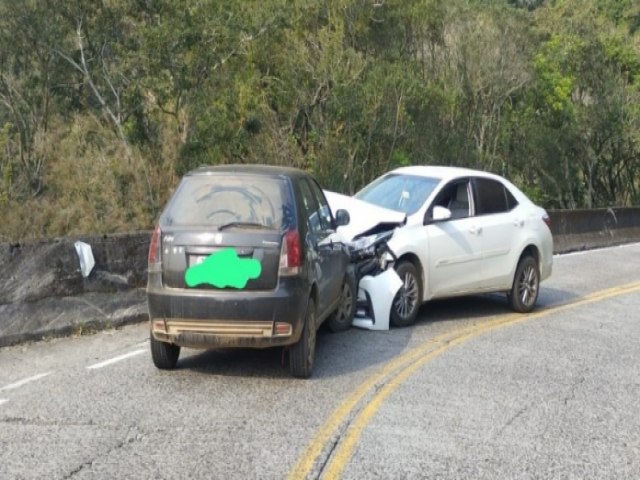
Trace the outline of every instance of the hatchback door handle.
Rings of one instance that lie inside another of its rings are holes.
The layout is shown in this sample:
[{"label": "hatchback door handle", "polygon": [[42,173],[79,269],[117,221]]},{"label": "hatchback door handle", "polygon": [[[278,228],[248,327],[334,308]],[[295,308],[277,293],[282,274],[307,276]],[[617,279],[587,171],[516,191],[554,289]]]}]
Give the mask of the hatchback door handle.
[{"label": "hatchback door handle", "polygon": [[521,219],[517,219],[513,221],[513,223],[516,227],[520,227],[524,226],[525,221]]},{"label": "hatchback door handle", "polygon": [[469,232],[474,235],[478,235],[481,234],[482,230],[482,227],[475,226],[471,226],[470,228],[469,226]]}]

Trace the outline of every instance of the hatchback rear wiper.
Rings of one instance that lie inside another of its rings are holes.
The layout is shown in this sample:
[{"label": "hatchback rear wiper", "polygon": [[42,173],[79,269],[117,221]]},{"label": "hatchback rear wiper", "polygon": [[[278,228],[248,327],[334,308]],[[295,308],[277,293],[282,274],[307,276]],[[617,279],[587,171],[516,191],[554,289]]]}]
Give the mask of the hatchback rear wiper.
[{"label": "hatchback rear wiper", "polygon": [[218,227],[218,231],[220,231],[231,228],[249,228],[262,229],[273,230],[273,228],[263,224],[254,222],[248,222],[234,221],[232,222],[226,223]]}]

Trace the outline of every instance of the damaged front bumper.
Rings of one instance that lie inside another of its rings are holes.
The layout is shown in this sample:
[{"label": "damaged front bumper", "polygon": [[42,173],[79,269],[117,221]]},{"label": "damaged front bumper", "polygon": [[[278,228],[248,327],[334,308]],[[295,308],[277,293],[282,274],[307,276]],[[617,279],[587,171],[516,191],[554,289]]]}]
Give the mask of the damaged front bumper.
[{"label": "damaged front bumper", "polygon": [[[335,240],[347,244],[352,252],[352,262],[355,266],[356,271],[365,270],[356,277],[358,288],[356,313],[352,326],[372,330],[389,330],[391,309],[396,295],[402,286],[402,281],[393,268],[391,258],[386,258],[388,253],[376,252],[376,241],[380,238],[406,222],[406,214],[370,204],[357,199],[333,192],[325,191],[325,195],[333,212],[339,209],[348,210],[351,220],[349,224],[338,228]],[[373,264],[376,268],[364,268],[364,263],[369,267]]]},{"label": "damaged front bumper", "polygon": [[353,321],[353,326],[371,330],[389,330],[390,314],[394,299],[402,285],[402,281],[394,269],[391,268],[378,275],[374,276],[368,275],[363,277],[360,281],[358,287],[358,301],[356,311],[356,315]]}]

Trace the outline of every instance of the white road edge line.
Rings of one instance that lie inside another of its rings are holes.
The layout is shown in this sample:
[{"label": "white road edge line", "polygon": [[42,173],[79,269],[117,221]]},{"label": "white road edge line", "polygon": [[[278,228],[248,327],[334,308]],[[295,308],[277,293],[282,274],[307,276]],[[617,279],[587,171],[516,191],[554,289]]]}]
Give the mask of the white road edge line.
[{"label": "white road edge line", "polygon": [[147,352],[147,349],[139,349],[110,359],[102,362],[91,365],[86,367],[88,369],[98,369],[126,359]]},{"label": "white road edge line", "polygon": [[10,400],[6,399],[0,399],[0,405],[1,405],[8,402]]},{"label": "white road edge line", "polygon": [[30,377],[26,378],[11,384],[9,384],[1,388],[0,387],[0,392],[11,390],[18,388],[26,384],[40,379],[49,375],[54,372],[48,372],[40,374]]}]

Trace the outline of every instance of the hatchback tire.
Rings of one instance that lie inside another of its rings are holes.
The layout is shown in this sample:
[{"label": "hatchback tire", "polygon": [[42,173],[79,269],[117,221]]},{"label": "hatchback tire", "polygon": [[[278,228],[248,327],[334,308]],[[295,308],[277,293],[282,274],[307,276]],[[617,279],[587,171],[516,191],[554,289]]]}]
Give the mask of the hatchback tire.
[{"label": "hatchback tire", "polygon": [[151,334],[150,338],[150,342],[152,358],[154,364],[158,369],[167,370],[175,369],[180,352],[180,346],[157,340]]},{"label": "hatchback tire", "polygon": [[327,321],[327,325],[330,331],[334,333],[345,331],[349,329],[352,325],[356,307],[356,285],[354,277],[347,272],[343,281],[341,288],[339,304],[337,308],[329,317]]},{"label": "hatchback tire", "polygon": [[507,297],[510,305],[513,310],[520,313],[527,313],[533,310],[537,300],[539,291],[540,277],[539,269],[537,261],[532,256],[524,256],[520,261],[517,267],[512,288]]},{"label": "hatchback tire", "polygon": [[307,310],[305,316],[302,334],[298,342],[290,347],[289,356],[289,363],[291,375],[298,378],[309,378],[312,371],[315,358],[316,338],[315,311],[315,302],[311,297],[308,302]]},{"label": "hatchback tire", "polygon": [[415,322],[420,307],[422,302],[422,284],[419,272],[417,268],[412,262],[406,261],[401,261],[395,268],[395,269],[403,284],[393,300],[391,311],[391,324],[397,327],[403,327],[411,325]]}]

